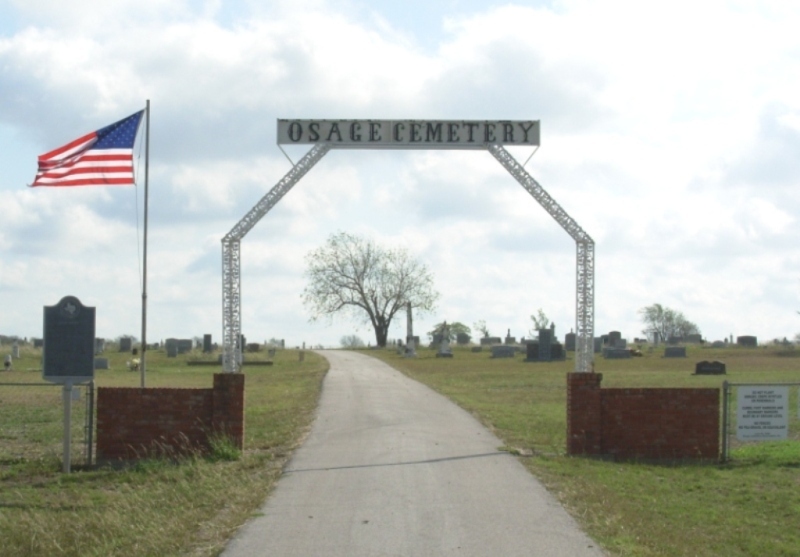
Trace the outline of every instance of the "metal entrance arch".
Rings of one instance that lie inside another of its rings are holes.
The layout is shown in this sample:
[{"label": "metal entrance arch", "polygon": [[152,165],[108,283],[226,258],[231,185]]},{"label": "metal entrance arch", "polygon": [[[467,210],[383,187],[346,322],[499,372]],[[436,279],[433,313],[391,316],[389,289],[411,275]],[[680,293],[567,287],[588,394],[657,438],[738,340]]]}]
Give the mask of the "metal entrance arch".
[{"label": "metal entrance arch", "polygon": [[576,242],[576,372],[592,372],[594,340],[594,241],[558,204],[506,149],[504,145],[539,146],[539,121],[482,121],[278,120],[278,144],[313,144],[312,149],[222,238],[223,370],[229,373],[240,372],[242,362],[241,327],[241,240],[315,164],[333,148],[366,149],[451,149],[488,150],[500,163]]}]

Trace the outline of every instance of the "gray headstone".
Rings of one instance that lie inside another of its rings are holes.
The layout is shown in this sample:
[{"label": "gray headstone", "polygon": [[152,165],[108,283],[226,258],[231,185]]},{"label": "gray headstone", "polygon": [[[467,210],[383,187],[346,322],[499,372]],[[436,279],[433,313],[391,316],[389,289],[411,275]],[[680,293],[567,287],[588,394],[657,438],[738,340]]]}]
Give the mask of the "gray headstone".
[{"label": "gray headstone", "polygon": [[108,358],[96,357],[95,357],[94,361],[94,365],[96,370],[108,370],[109,368],[109,362]]},{"label": "gray headstone", "polygon": [[178,353],[178,339],[172,338],[168,338],[165,342],[165,347],[167,354],[167,358],[173,358],[177,357]]},{"label": "gray headstone", "polygon": [[491,346],[491,358],[514,358],[516,355],[516,349],[514,346],[498,344]]},{"label": "gray headstone", "polygon": [[193,345],[193,341],[190,339],[177,339],[177,348],[178,354],[183,354],[191,352]]},{"label": "gray headstone", "polygon": [[608,336],[608,340],[607,344],[612,347],[616,347],[618,342],[621,338],[621,333],[618,331],[610,331],[607,336]]},{"label": "gray headstone", "polygon": [[119,341],[119,352],[130,352],[132,348],[132,339],[129,337],[121,337]]},{"label": "gray headstone", "polygon": [[539,361],[539,341],[527,341],[526,344],[526,361]]},{"label": "gray headstone", "polygon": [[12,351],[11,355],[13,359],[19,359],[20,357],[20,348],[18,343],[14,342],[12,346]]},{"label": "gray headstone", "polygon": [[738,346],[749,347],[757,347],[757,336],[745,335],[736,337],[736,343]]},{"label": "gray headstone", "polygon": [[604,357],[607,359],[627,359],[631,357],[631,353],[630,350],[618,348],[606,348],[603,352]]},{"label": "gray headstone", "polygon": [[595,337],[594,340],[594,353],[599,353],[602,351],[603,345],[604,344],[603,337]]},{"label": "gray headstone", "polygon": [[674,358],[687,357],[686,351],[686,347],[670,346],[665,347],[664,356],[666,358]]},{"label": "gray headstone", "polygon": [[101,338],[96,338],[95,341],[95,355],[98,355],[104,353],[105,349],[105,340]]},{"label": "gray headstone", "polygon": [[211,353],[213,349],[212,342],[212,335],[210,334],[204,334],[203,339],[203,353]]},{"label": "gray headstone", "polygon": [[439,348],[436,354],[436,358],[452,358],[453,354],[450,345],[450,331],[445,321],[442,332],[439,336],[440,340]]},{"label": "gray headstone", "polygon": [[576,347],[576,335],[573,331],[565,335],[564,347],[566,351],[575,351]]},{"label": "gray headstone", "polygon": [[419,338],[413,334],[413,319],[411,302],[407,302],[406,306],[407,318],[407,331],[405,353],[405,357],[416,357],[416,350],[419,345]]},{"label": "gray headstone", "polygon": [[65,296],[54,306],[44,306],[44,334],[43,379],[57,383],[77,383],[92,380],[94,375],[95,307],[83,306],[75,296]]},{"label": "gray headstone", "polygon": [[32,338],[34,348],[43,348],[44,340],[45,339],[40,339],[34,338],[33,340]]},{"label": "gray headstone", "polygon": [[553,330],[548,328],[546,329],[541,329],[538,331],[539,341],[538,357],[539,361],[552,361],[552,356],[551,352],[553,340]]}]

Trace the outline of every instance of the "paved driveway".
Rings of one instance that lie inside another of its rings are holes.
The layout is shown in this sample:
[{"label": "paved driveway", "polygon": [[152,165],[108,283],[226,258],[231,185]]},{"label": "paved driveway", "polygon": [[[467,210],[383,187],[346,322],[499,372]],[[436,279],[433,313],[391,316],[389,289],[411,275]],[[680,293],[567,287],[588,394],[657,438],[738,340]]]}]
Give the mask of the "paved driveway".
[{"label": "paved driveway", "polygon": [[263,514],[250,521],[237,534],[222,555],[226,557],[285,556],[430,556],[453,555],[482,557],[545,556],[599,556],[603,554],[549,494],[514,457],[497,449],[503,444],[469,414],[436,393],[376,359],[354,352],[320,351],[332,364],[325,380],[317,418],[305,443],[296,451],[278,485],[261,510]]}]

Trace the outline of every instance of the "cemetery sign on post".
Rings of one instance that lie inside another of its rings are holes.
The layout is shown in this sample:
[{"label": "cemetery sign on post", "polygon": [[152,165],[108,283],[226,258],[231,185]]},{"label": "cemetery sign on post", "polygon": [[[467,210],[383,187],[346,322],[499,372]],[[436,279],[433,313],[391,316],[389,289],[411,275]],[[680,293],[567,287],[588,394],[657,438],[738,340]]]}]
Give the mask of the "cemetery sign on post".
[{"label": "cemetery sign on post", "polygon": [[95,308],[84,306],[75,296],[65,296],[55,306],[44,306],[43,379],[50,382],[63,384],[64,426],[64,453],[63,472],[70,473],[70,437],[72,390],[73,385],[94,380],[95,318]]}]

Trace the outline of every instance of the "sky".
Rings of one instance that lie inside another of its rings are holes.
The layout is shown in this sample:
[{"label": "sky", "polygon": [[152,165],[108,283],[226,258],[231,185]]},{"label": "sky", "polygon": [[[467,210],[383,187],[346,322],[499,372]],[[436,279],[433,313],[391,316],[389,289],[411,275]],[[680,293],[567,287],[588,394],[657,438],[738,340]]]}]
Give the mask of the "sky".
[{"label": "sky", "polygon": [[[642,335],[641,308],[657,303],[684,313],[709,341],[754,334],[763,342],[800,333],[800,32],[800,4],[786,1],[700,0],[652,3],[635,1],[339,0],[222,1],[164,0],[0,0],[0,334],[41,338],[43,308],[70,294],[96,309],[97,337],[141,336],[144,140],[136,143],[137,187],[31,188],[37,156],[140,110],[151,101],[147,341],[222,335],[221,239],[301,158],[308,147],[277,147],[277,119],[381,119],[540,120],[541,144],[525,168],[595,242],[595,333],[619,330],[628,340]],[[242,330],[250,343],[283,338],[288,345],[337,346],[342,336],[354,334],[374,344],[370,326],[346,316],[314,321],[302,302],[307,255],[339,231],[361,235],[387,247],[403,247],[431,270],[440,297],[435,311],[415,317],[415,333],[424,336],[438,322],[486,323],[493,336],[527,336],[538,308],[554,322],[559,339],[575,326],[575,243],[487,151],[332,150],[242,240]],[[405,315],[393,321],[389,338],[405,338]],[[523,164],[532,148],[508,149]]]}]

